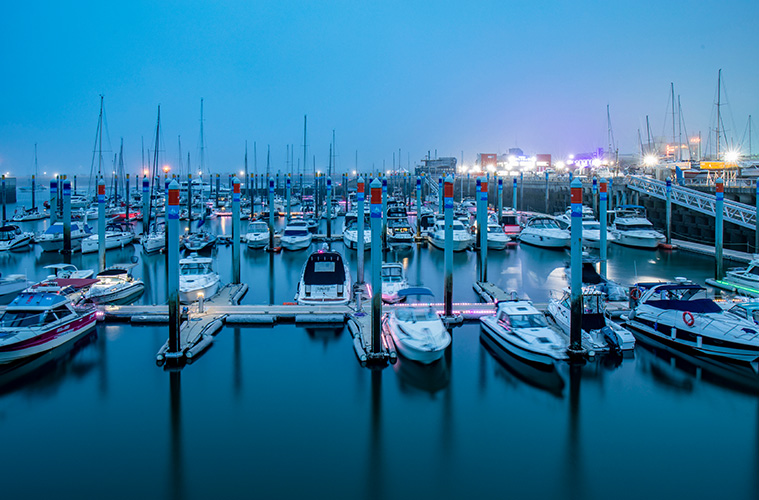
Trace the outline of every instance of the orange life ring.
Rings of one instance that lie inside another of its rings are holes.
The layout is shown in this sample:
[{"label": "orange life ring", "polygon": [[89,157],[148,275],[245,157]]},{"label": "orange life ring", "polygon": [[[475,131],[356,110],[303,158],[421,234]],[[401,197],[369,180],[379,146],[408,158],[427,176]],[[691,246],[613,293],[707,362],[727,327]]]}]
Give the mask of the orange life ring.
[{"label": "orange life ring", "polygon": [[640,299],[641,295],[641,290],[636,287],[632,287],[630,291],[630,298],[634,300],[636,300]]},{"label": "orange life ring", "polygon": [[695,324],[695,319],[691,312],[687,311],[686,311],[684,312],[683,313],[683,320],[687,326],[691,327]]}]

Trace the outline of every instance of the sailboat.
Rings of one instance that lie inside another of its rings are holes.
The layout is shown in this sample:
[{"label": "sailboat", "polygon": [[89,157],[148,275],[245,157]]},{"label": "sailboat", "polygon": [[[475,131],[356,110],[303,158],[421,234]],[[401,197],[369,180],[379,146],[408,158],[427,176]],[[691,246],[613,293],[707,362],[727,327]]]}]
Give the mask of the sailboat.
[{"label": "sailboat", "polygon": [[38,172],[37,150],[37,146],[35,142],[35,173],[32,177],[31,182],[32,207],[28,210],[23,206],[17,207],[12,218],[13,222],[32,221],[39,220],[50,217],[49,213],[45,210],[40,211],[36,205],[36,180]]}]

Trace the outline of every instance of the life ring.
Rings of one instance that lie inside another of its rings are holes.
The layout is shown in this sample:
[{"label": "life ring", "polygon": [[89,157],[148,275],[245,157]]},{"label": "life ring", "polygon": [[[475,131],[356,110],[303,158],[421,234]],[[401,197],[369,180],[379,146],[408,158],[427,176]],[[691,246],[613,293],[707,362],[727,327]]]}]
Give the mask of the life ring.
[{"label": "life ring", "polygon": [[633,287],[630,291],[630,298],[634,300],[636,300],[640,299],[641,295],[641,290],[637,287]]},{"label": "life ring", "polygon": [[687,311],[686,311],[684,312],[683,313],[683,320],[687,326],[691,327],[695,324],[695,319],[691,312]]}]

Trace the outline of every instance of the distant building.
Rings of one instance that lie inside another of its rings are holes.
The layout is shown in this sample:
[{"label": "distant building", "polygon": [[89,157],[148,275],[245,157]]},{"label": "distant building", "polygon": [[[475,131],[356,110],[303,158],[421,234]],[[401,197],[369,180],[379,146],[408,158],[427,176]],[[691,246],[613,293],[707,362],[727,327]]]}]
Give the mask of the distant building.
[{"label": "distant building", "polygon": [[442,158],[430,159],[423,159],[422,164],[415,167],[415,175],[427,175],[432,177],[445,176],[449,174],[454,174],[456,171],[457,159],[454,157],[440,157]]}]

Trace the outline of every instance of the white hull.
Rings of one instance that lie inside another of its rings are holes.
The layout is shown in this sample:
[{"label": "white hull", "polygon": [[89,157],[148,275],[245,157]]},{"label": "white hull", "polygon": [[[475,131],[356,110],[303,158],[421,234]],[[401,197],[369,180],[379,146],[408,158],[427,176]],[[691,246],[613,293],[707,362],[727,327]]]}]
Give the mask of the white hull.
[{"label": "white hull", "polygon": [[23,236],[10,241],[4,241],[0,242],[0,251],[10,251],[17,250],[29,247],[32,241],[32,236]]},{"label": "white hull", "polygon": [[[61,236],[60,238],[50,239],[38,239],[37,242],[40,245],[44,252],[58,252],[63,250],[63,237]],[[82,244],[82,241],[85,237],[85,235],[76,236],[76,237],[72,235],[71,241],[72,251],[76,251],[80,249]]]},{"label": "white hull", "polygon": [[662,238],[651,236],[638,236],[625,234],[621,232],[615,235],[614,243],[625,246],[637,248],[652,249],[657,248],[662,241]]},{"label": "white hull", "polygon": [[[92,329],[96,323],[96,313],[93,309],[93,311],[55,328],[49,332],[41,333],[32,339],[26,340],[30,347],[14,348],[11,346],[4,346],[0,347],[0,364],[8,363],[32,356],[40,354],[55,348],[67,342],[75,339]],[[49,340],[39,343],[43,337],[49,337]]]},{"label": "white hull", "polygon": [[555,364],[555,361],[569,359],[564,351],[548,350],[542,350],[540,351],[529,349],[524,345],[511,341],[500,333],[500,327],[498,327],[496,317],[489,317],[481,318],[481,324],[485,333],[502,348],[516,356],[529,362],[547,366]]},{"label": "white hull", "polygon": [[129,283],[128,286],[123,286],[111,292],[108,292],[97,295],[92,295],[88,294],[87,299],[96,304],[127,304],[134,300],[144,292],[144,285],[142,281],[134,281],[136,282]]},{"label": "white hull", "polygon": [[[105,242],[105,246],[106,250],[117,248],[122,248],[133,241],[134,237],[133,233],[121,233],[123,234],[106,235]],[[82,240],[81,247],[82,253],[91,253],[99,251],[98,236],[94,235]]]},{"label": "white hull", "polygon": [[206,298],[209,298],[217,293],[219,288],[219,282],[218,278],[212,281],[204,286],[196,288],[187,288],[183,290],[183,289],[180,277],[180,282],[179,299],[182,304],[189,304],[198,301],[201,294]]},{"label": "white hull", "polygon": [[488,237],[487,246],[489,250],[503,250],[507,247],[509,240],[508,238],[499,238],[497,239]]},{"label": "white hull", "polygon": [[165,249],[165,234],[149,234],[148,236],[141,239],[141,243],[143,247],[143,251],[148,254],[158,252]]},{"label": "white hull", "polygon": [[406,342],[405,337],[401,337],[396,330],[396,328],[392,323],[390,319],[383,322],[383,327],[386,332],[390,333],[397,350],[404,358],[424,364],[430,364],[440,359],[444,354],[446,349],[450,344],[450,337],[448,337],[448,342],[442,346],[442,344],[429,349],[421,349]]},{"label": "white hull", "polygon": [[281,237],[280,242],[281,246],[286,250],[292,251],[301,250],[308,248],[311,244],[312,240],[312,236],[310,234],[306,237]]},{"label": "white hull", "polygon": [[258,235],[246,236],[246,244],[247,248],[252,249],[261,249],[265,248],[269,241],[269,237],[267,233],[262,235]]},{"label": "white hull", "polygon": [[538,234],[531,232],[526,232],[524,229],[519,236],[521,242],[544,248],[562,248],[570,246],[570,238],[559,236],[555,236],[543,234]]},{"label": "white hull", "polygon": [[[452,247],[454,252],[459,252],[467,250],[472,243],[472,239],[468,239],[464,240],[462,239],[456,240],[455,238],[452,242]],[[444,250],[445,245],[445,239],[436,238],[436,234],[433,234],[428,237],[429,242],[437,249]]]}]

